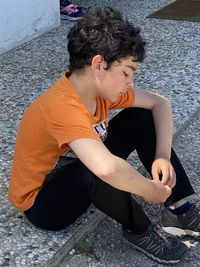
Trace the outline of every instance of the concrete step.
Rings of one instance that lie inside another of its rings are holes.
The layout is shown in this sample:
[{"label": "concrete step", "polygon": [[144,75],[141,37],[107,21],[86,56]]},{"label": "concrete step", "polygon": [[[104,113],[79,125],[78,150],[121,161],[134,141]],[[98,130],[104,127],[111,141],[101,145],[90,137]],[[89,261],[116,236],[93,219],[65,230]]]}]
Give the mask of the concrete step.
[{"label": "concrete step", "polygon": [[[70,242],[67,242],[63,248],[64,252],[59,258],[53,258],[48,262],[46,266],[79,267],[89,267],[87,266],[103,267],[146,266],[155,266],[154,262],[149,259],[140,253],[129,248],[122,242],[121,227],[115,221],[102,214],[100,215],[98,210],[95,210],[93,217],[95,214],[100,217],[92,223],[93,218],[91,216],[88,220],[90,227],[90,234],[86,225],[82,227],[80,236],[85,243],[86,248],[81,251],[76,248],[79,243],[78,241],[77,234],[71,238]],[[199,155],[200,141],[200,108],[198,108],[181,127],[175,136],[174,145],[173,145],[179,156],[182,163],[185,168],[197,194],[195,196],[189,197],[193,200],[199,199],[200,189],[200,159]],[[185,238],[184,241],[191,249],[189,256],[181,263],[180,267],[188,267],[186,266],[194,267],[199,266],[200,256],[200,246],[196,241]],[[160,205],[150,205],[141,203],[149,216],[153,218],[157,217],[161,210],[162,206]],[[77,241],[76,246],[72,247],[73,239]],[[139,169],[143,172],[143,168]],[[88,246],[90,247],[88,252]],[[163,266],[161,265],[155,265],[158,266]]]}]

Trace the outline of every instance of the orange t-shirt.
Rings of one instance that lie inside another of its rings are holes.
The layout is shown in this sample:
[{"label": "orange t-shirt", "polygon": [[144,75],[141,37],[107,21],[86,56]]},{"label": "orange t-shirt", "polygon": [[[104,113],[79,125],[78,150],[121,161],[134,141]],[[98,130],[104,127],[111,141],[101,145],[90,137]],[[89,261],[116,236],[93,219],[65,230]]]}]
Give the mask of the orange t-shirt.
[{"label": "orange t-shirt", "polygon": [[96,103],[96,112],[93,116],[80,96],[69,80],[63,75],[54,85],[35,100],[26,110],[21,121],[16,140],[15,149],[9,188],[9,199],[15,207],[22,211],[29,209],[33,204],[38,193],[42,186],[46,176],[54,168],[60,156],[71,150],[67,144],[73,140],[83,138],[90,138],[98,140],[102,140],[105,136],[108,123],[108,110],[114,108],[130,107],[134,101],[134,92],[130,89],[114,103],[107,101],[101,98],[97,98]]}]

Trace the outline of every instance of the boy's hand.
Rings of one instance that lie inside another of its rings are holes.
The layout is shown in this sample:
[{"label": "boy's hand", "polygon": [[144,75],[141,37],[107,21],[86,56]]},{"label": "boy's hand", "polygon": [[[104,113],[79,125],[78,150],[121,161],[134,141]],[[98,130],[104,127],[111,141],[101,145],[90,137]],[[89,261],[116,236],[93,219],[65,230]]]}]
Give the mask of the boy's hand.
[{"label": "boy's hand", "polygon": [[151,180],[152,185],[151,190],[148,190],[144,197],[145,201],[149,202],[150,203],[154,203],[158,204],[160,203],[164,203],[171,194],[172,192],[171,188],[167,185],[163,185],[163,183],[159,181],[155,180]]},{"label": "boy's hand", "polygon": [[154,161],[152,165],[152,174],[153,180],[160,181],[164,184],[162,185],[167,185],[171,188],[173,188],[175,186],[176,182],[176,175],[173,167],[170,161],[166,159],[160,158]]}]

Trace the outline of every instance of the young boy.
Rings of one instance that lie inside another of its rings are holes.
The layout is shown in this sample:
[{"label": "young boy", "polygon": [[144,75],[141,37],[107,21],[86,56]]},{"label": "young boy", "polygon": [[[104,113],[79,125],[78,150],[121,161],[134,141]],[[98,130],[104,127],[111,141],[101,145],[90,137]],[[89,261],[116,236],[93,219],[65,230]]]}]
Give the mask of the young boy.
[{"label": "young boy", "polygon": [[[59,230],[73,223],[92,203],[99,209],[122,224],[123,236],[132,246],[154,259],[162,263],[177,263],[187,253],[187,246],[176,237],[166,233],[163,229],[152,224],[136,201],[131,197],[131,193],[143,197],[147,202],[156,203],[164,203],[165,207],[162,217],[165,227],[175,227],[184,233],[200,236],[200,216],[195,204],[188,203],[184,198],[195,193],[183,168],[171,146],[172,142],[172,113],[170,105],[167,99],[155,93],[143,90],[134,89],[132,78],[138,63],[143,60],[145,52],[145,46],[138,29],[121,17],[120,13],[110,8],[89,10],[83,19],[72,27],[68,35],[69,65],[69,71],[48,90],[35,100],[26,111],[21,121],[16,142],[9,192],[9,199],[18,209],[24,212],[27,217],[34,225],[43,229],[54,230]],[[152,176],[152,180],[148,179],[140,174],[125,160],[135,148],[145,167]],[[120,112],[108,124],[108,109],[125,108]]]}]

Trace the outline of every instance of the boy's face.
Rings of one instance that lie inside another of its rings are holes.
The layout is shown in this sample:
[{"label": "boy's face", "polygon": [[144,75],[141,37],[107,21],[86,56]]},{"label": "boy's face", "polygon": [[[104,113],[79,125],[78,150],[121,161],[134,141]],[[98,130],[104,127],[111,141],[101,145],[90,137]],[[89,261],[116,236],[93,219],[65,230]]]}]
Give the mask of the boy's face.
[{"label": "boy's face", "polygon": [[99,95],[105,99],[113,102],[117,100],[119,96],[125,93],[129,87],[133,87],[133,74],[137,67],[138,62],[134,62],[133,57],[129,57],[125,59],[122,59],[120,62],[116,61],[112,63],[111,67],[107,70],[106,71],[103,67],[99,76],[100,86],[98,86],[98,91]]}]

